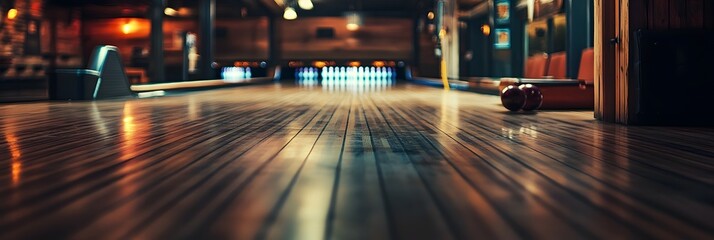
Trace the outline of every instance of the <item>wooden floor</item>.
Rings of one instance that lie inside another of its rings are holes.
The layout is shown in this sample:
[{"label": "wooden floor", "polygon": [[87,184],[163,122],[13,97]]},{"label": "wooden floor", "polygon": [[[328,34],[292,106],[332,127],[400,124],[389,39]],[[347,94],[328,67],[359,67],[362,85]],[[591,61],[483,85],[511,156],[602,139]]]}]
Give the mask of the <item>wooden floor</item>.
[{"label": "wooden floor", "polygon": [[714,129],[696,128],[630,127],[596,122],[590,112],[540,112],[533,114],[513,114],[500,107],[498,97],[404,84],[393,86],[333,84],[329,86],[281,84],[222,89],[161,98],[88,102],[49,102],[0,105],[0,239],[255,239],[598,239],[629,238],[698,239],[714,238]]}]

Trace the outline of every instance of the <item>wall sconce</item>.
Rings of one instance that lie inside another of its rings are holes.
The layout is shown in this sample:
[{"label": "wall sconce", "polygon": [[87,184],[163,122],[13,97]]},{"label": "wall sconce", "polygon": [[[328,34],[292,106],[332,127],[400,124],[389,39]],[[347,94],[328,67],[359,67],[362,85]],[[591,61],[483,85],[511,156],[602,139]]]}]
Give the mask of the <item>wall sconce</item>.
[{"label": "wall sconce", "polygon": [[[5,17],[9,20],[11,20],[15,19],[18,15],[19,14],[17,9],[15,7],[15,2],[14,0],[10,0],[0,5],[0,9],[8,9],[8,10]],[[1,24],[3,19],[0,19],[0,22]],[[0,12],[0,13],[1,15],[3,13],[4,12]],[[0,15],[0,18],[1,18],[3,17]],[[4,11],[2,10],[0,10],[0,11]]]},{"label": "wall sconce", "polygon": [[14,8],[12,8],[8,10],[7,17],[10,21],[11,20],[15,19],[18,15],[18,10]]},{"label": "wall sconce", "polygon": [[345,13],[347,21],[346,28],[351,31],[355,31],[359,29],[361,27],[362,23],[362,17],[359,13],[355,12],[348,12],[346,14]]}]

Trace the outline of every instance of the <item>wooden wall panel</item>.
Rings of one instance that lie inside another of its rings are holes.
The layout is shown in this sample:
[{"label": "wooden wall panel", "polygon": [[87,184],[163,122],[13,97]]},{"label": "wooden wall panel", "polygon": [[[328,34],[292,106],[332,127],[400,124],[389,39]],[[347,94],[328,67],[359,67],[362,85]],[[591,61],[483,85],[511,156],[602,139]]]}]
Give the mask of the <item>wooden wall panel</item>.
[{"label": "wooden wall panel", "polygon": [[[669,28],[676,29],[684,27],[687,21],[686,16],[686,1],[680,0],[669,0]],[[657,12],[662,10],[658,9],[654,11]],[[654,6],[657,7],[662,7],[660,6]]]},{"label": "wooden wall panel", "polygon": [[[671,0],[650,0],[648,6],[648,28],[655,30],[667,30],[669,27],[669,14],[670,16],[669,4]],[[638,1],[643,1],[641,0],[635,0]],[[643,15],[639,17],[644,17]],[[680,0],[673,0],[676,1]]]},{"label": "wooden wall panel", "polygon": [[[683,15],[686,20],[686,27],[694,29],[702,29],[704,25],[704,0],[686,0],[687,6],[687,11]],[[712,0],[708,0],[706,1],[712,2]]]},{"label": "wooden wall panel", "polygon": [[232,20],[216,20],[216,26],[217,32],[223,31],[225,36],[216,36],[216,60],[226,60],[230,61],[237,60],[267,60],[269,56],[269,21],[267,17],[261,17],[263,18]]},{"label": "wooden wall panel", "polygon": [[[344,17],[312,17],[310,18],[299,18],[295,21],[282,21],[282,40],[283,58],[288,59],[332,59],[336,58],[345,59],[381,58],[386,59],[411,59],[413,36],[413,20],[402,18],[364,18],[364,24],[356,31],[350,31],[346,29],[346,21]],[[330,27],[335,29],[335,38],[317,38],[315,33],[318,27]]]}]

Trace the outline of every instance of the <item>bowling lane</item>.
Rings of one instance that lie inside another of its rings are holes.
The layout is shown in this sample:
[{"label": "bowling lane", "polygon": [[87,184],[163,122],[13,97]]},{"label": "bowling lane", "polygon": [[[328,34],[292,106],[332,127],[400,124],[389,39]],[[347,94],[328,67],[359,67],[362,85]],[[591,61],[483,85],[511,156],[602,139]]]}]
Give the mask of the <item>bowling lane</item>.
[{"label": "bowling lane", "polygon": [[630,127],[596,122],[589,111],[541,111],[530,113],[510,113],[501,106],[498,97],[426,87],[377,78],[371,79],[316,79],[197,92],[158,98],[85,102],[44,102],[0,105],[0,239],[76,238],[81,239],[267,238],[432,239],[467,238],[506,239],[529,238],[681,238],[704,239],[714,237],[714,223],[709,220],[714,213],[714,129],[692,128]]}]

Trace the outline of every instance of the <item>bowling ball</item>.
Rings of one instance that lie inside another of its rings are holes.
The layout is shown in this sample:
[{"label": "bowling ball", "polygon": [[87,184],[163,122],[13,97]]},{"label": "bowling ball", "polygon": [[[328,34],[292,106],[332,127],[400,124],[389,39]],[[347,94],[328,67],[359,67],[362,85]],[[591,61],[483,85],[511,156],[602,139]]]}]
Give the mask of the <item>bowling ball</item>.
[{"label": "bowling ball", "polygon": [[526,101],[526,96],[524,92],[520,89],[514,85],[510,85],[503,89],[501,93],[501,97],[502,105],[506,108],[511,111],[517,111],[521,109],[524,105]]},{"label": "bowling ball", "polygon": [[539,88],[531,84],[524,84],[519,86],[519,90],[520,88],[526,96],[525,105],[521,108],[525,111],[530,111],[538,109],[542,105],[543,97],[543,96]]}]

